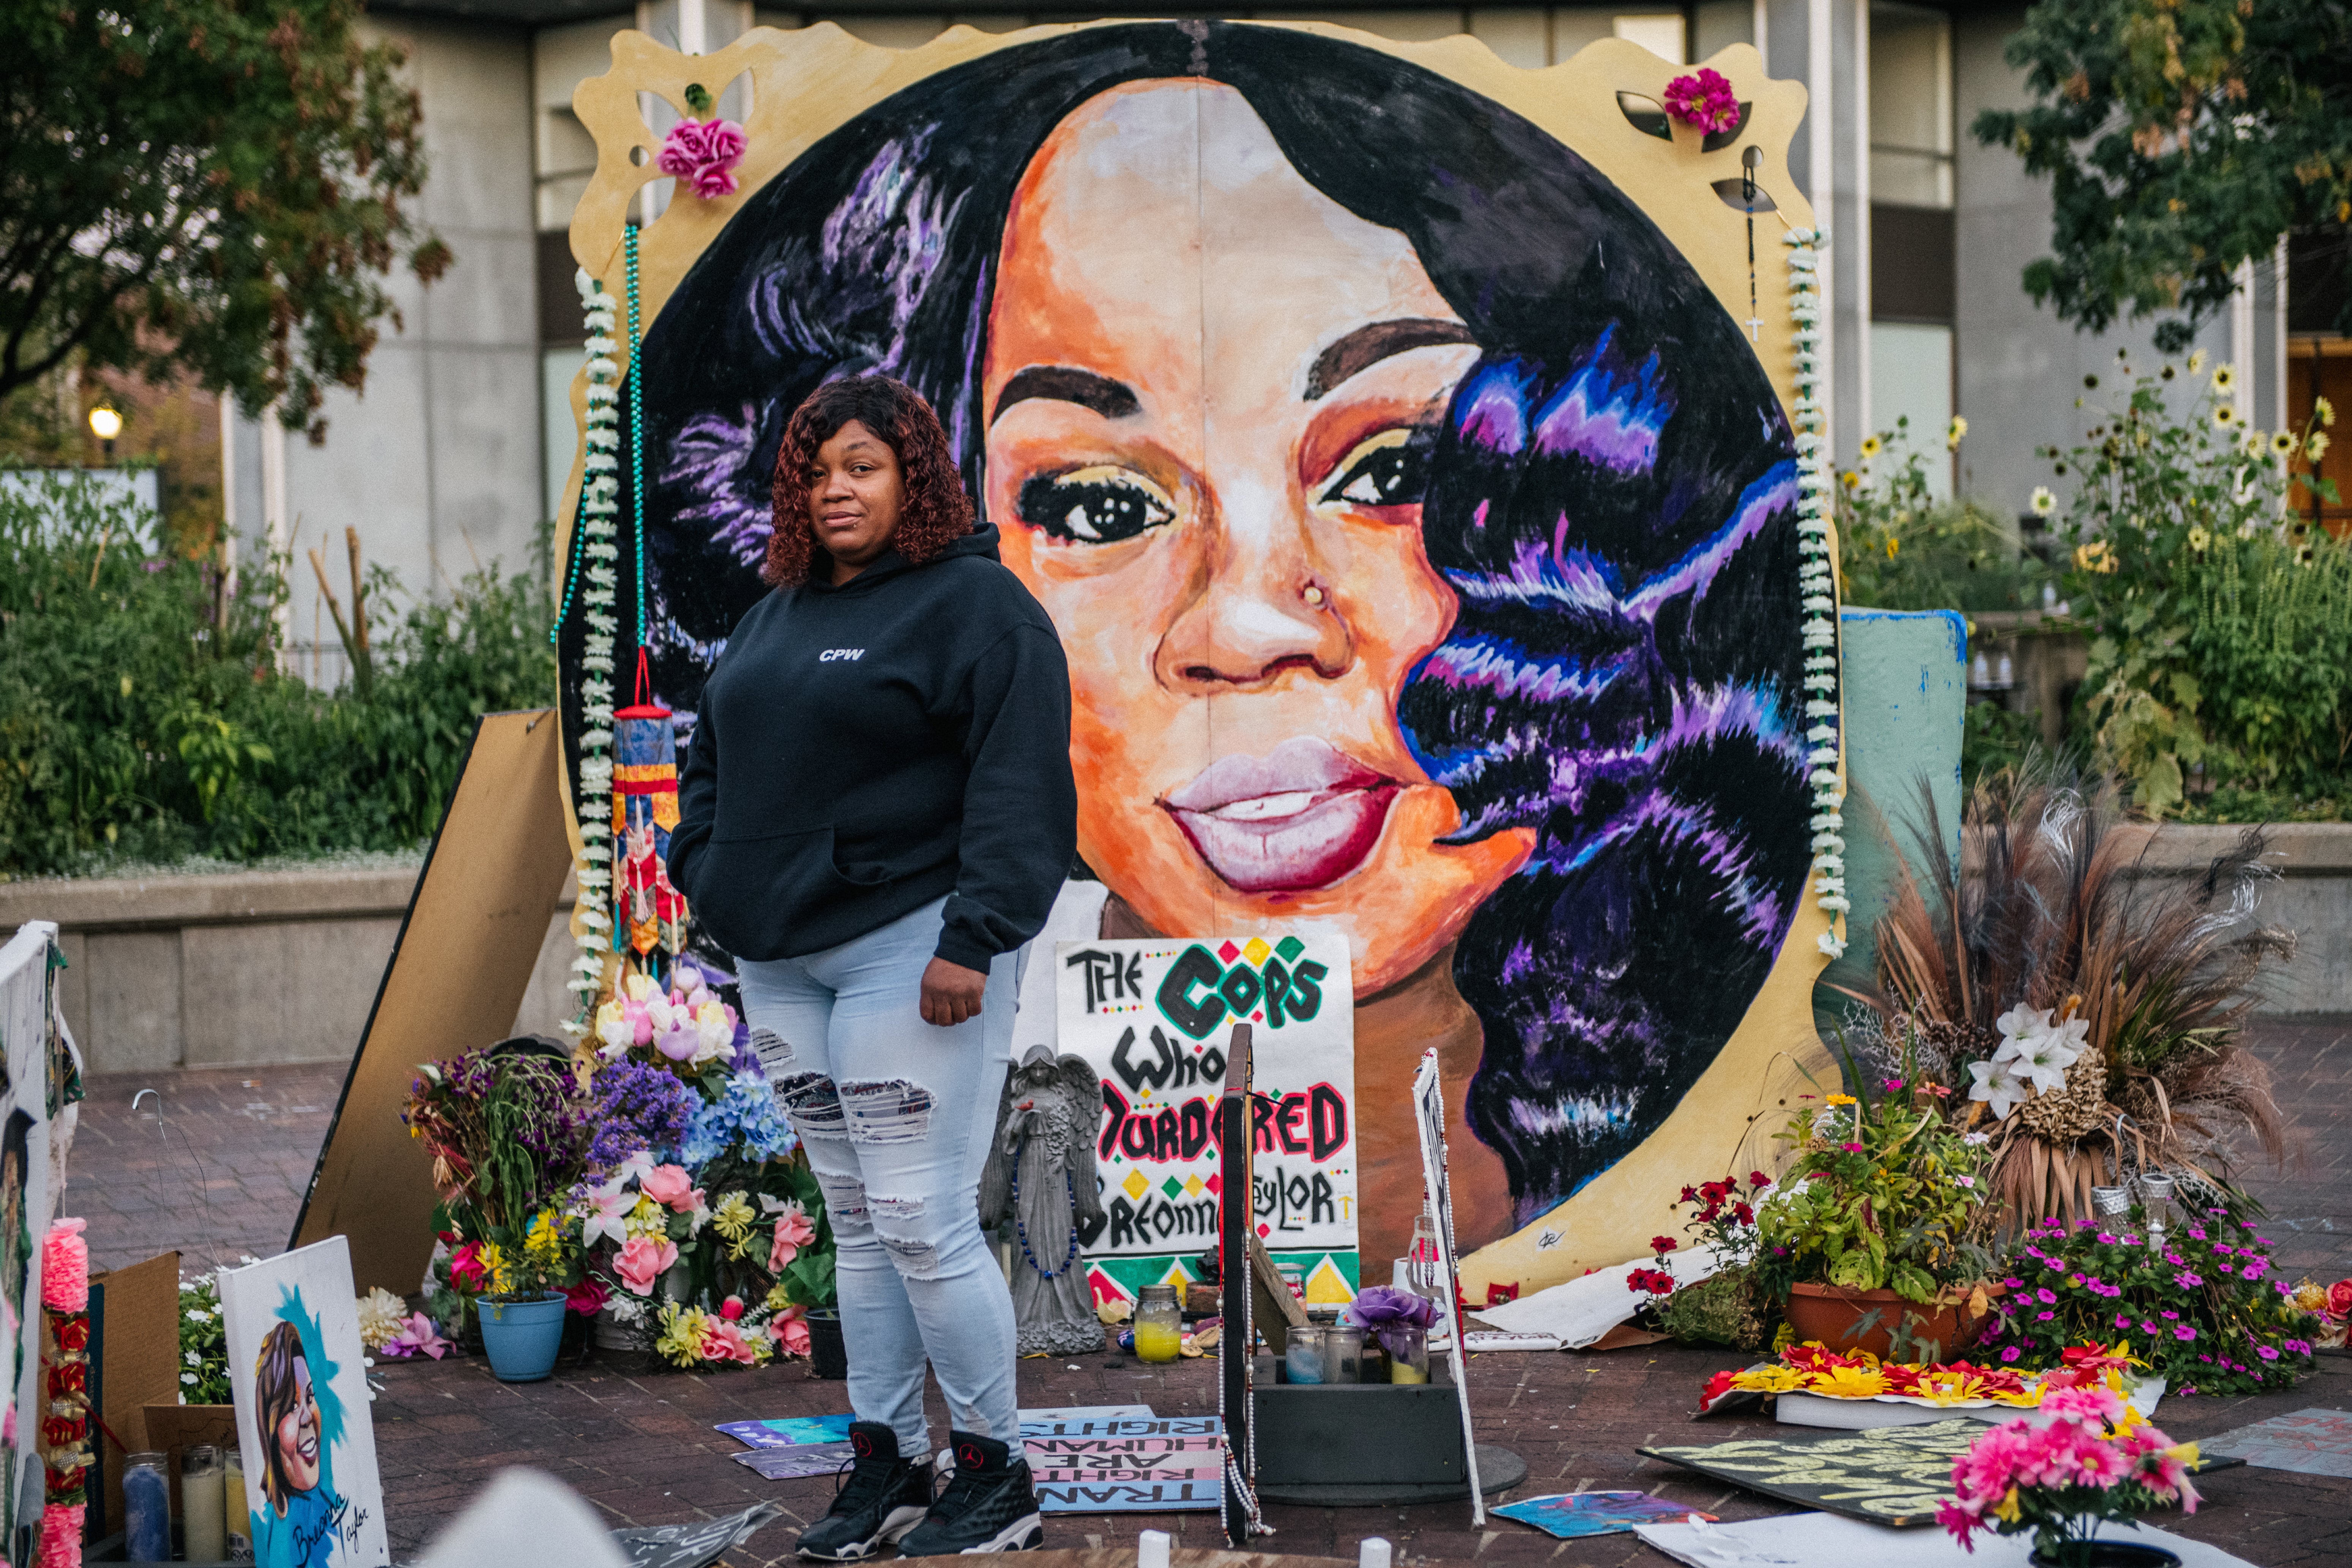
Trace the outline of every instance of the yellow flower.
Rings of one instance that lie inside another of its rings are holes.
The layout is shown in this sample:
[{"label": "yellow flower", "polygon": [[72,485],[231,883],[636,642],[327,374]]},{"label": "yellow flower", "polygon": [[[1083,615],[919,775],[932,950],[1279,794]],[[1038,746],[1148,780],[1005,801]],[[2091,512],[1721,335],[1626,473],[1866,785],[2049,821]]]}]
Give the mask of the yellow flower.
[{"label": "yellow flower", "polygon": [[1967,420],[1963,416],[1954,416],[1948,427],[1947,439],[1948,449],[1955,449],[1966,437],[1969,427]]},{"label": "yellow flower", "polygon": [[1744,1391],[1774,1394],[1799,1390],[1803,1387],[1807,1374],[1795,1368],[1783,1365],[1772,1365],[1735,1373],[1732,1382],[1733,1388]]},{"label": "yellow flower", "polygon": [[700,1346],[705,1313],[698,1308],[681,1308],[677,1302],[665,1305],[660,1321],[661,1331],[655,1343],[656,1352],[680,1367],[693,1367],[701,1361]]},{"label": "yellow flower", "polygon": [[1884,1373],[1874,1369],[1861,1367],[1836,1367],[1824,1372],[1812,1374],[1805,1386],[1806,1391],[1832,1397],[1853,1399],[1867,1399],[1887,1392],[1888,1383]]},{"label": "yellow flower", "polygon": [[792,1305],[789,1294],[783,1283],[780,1280],[773,1286],[763,1299],[762,1305],[769,1311],[781,1311]]},{"label": "yellow flower", "polygon": [[725,1194],[711,1210],[711,1223],[721,1237],[731,1242],[740,1242],[749,1234],[756,1220],[756,1215],[750,1203],[746,1192],[737,1191]]},{"label": "yellow flower", "polygon": [[2320,461],[2330,446],[2330,437],[2323,431],[2315,431],[2311,434],[2306,444],[2306,452],[2309,460],[2315,464]]},{"label": "yellow flower", "polygon": [[1833,1106],[1852,1105],[1857,1102],[1855,1097],[1843,1094],[1833,1094],[1826,1097],[1825,1103]]},{"label": "yellow flower", "polygon": [[1885,548],[1886,556],[1891,560],[1896,556],[1899,549],[1899,540],[1890,536],[1886,541]]},{"label": "yellow flower", "polygon": [[2056,503],[2055,496],[2047,486],[2037,486],[2031,494],[2030,506],[2035,514],[2047,517],[2054,510]]},{"label": "yellow flower", "polygon": [[2018,1489],[2012,1486],[1993,1510],[1996,1517],[2005,1523],[2016,1524],[2021,1517],[2021,1512]]},{"label": "yellow flower", "polygon": [[1919,1396],[1935,1405],[1946,1405],[1984,1398],[1984,1387],[1980,1379],[1960,1373],[1935,1373],[1923,1378],[1918,1389]]},{"label": "yellow flower", "polygon": [[2234,388],[2235,374],[2234,365],[2225,363],[2217,367],[2212,374],[2210,384],[2215,393],[2226,395]]},{"label": "yellow flower", "polygon": [[2322,426],[2332,427],[2336,421],[2336,416],[2331,400],[2322,395],[2315,398],[2314,412]]},{"label": "yellow flower", "polygon": [[563,1237],[554,1211],[546,1210],[534,1216],[527,1230],[524,1247],[526,1253],[544,1263],[551,1263],[560,1259],[563,1249]]},{"label": "yellow flower", "polygon": [[490,1293],[502,1294],[509,1292],[513,1287],[510,1263],[497,1243],[483,1242],[477,1256],[490,1279]]},{"label": "yellow flower", "polygon": [[2187,367],[2190,374],[2201,374],[2206,356],[2202,348],[2193,351],[2189,358]]},{"label": "yellow flower", "polygon": [[2192,527],[2187,537],[2187,541],[2191,550],[2201,553],[2208,548],[2210,538],[2210,532],[2201,527]]},{"label": "yellow flower", "polygon": [[1841,483],[1850,491],[1858,488],[1860,481],[1859,473],[1850,469],[1843,472],[1841,476]]},{"label": "yellow flower", "polygon": [[2220,404],[2214,408],[2212,416],[2213,422],[2217,427],[2227,429],[2235,422],[2236,415],[2233,406],[2228,404]]},{"label": "yellow flower", "polygon": [[663,1206],[649,1196],[642,1195],[624,1217],[625,1233],[628,1237],[666,1236],[667,1232],[667,1215]]},{"label": "yellow flower", "polygon": [[2116,569],[2116,562],[2105,541],[2095,541],[2077,547],[2074,553],[2074,563],[2078,569],[2103,574],[2113,574]]},{"label": "yellow flower", "polygon": [[1865,437],[1861,444],[1860,454],[1863,460],[1866,462],[1876,458],[1884,449],[1883,443],[1878,436],[1874,435]]}]

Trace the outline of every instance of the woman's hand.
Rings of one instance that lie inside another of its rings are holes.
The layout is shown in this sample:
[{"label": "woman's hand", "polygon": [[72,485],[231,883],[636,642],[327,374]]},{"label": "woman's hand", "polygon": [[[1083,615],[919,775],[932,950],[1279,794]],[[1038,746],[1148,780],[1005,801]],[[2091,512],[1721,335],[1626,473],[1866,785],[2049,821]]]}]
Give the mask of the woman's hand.
[{"label": "woman's hand", "polygon": [[929,962],[921,978],[919,1009],[925,1022],[940,1026],[951,1026],[981,1016],[987,974],[935,956]]}]

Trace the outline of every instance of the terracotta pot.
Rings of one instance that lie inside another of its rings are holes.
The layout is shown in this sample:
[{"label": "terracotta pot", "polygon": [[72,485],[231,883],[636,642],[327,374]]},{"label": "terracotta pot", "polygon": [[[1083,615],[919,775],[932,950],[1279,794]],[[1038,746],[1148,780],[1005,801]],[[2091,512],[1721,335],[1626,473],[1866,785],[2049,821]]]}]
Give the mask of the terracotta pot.
[{"label": "terracotta pot", "polygon": [[[1994,1316],[1970,1317],[1959,1304],[1931,1310],[1886,1289],[1862,1291],[1824,1284],[1801,1283],[1793,1286],[1783,1310],[1798,1342],[1817,1341],[1835,1352],[1866,1351],[1885,1361],[1891,1357],[1894,1328],[1903,1323],[1914,1342],[1934,1341],[1942,1347],[1934,1359],[1946,1362],[1957,1359],[1979,1339]],[[1926,1354],[1924,1348],[1906,1344],[1905,1361]],[[1857,1327],[1874,1311],[1878,1318],[1865,1331]],[[1988,1287],[1989,1294],[1998,1299],[2004,1288]]]}]

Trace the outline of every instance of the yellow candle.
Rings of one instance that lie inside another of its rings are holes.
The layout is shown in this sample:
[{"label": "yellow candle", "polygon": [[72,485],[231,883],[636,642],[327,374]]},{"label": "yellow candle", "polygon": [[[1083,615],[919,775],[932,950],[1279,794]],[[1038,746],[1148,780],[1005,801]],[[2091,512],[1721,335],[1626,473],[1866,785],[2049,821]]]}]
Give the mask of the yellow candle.
[{"label": "yellow candle", "polygon": [[1424,1384],[1428,1380],[1426,1372],[1405,1360],[1392,1357],[1391,1363],[1391,1375],[1390,1380],[1392,1384]]},{"label": "yellow candle", "polygon": [[1181,1352],[1181,1331],[1175,1327],[1145,1321],[1137,1323],[1134,1330],[1135,1352],[1139,1360],[1148,1363],[1171,1363],[1179,1359]]}]

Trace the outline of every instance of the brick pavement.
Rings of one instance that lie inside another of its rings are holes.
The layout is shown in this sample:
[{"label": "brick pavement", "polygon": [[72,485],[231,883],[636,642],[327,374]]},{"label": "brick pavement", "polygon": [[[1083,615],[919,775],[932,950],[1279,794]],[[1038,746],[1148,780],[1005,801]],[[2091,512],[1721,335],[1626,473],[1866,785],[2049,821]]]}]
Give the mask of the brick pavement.
[{"label": "brick pavement", "polygon": [[[824,1510],[830,1480],[765,1481],[727,1458],[740,1446],[709,1429],[722,1420],[831,1413],[846,1407],[840,1384],[812,1380],[799,1364],[707,1377],[656,1371],[639,1357],[604,1354],[543,1384],[499,1385],[478,1358],[384,1366],[374,1415],[395,1553],[409,1555],[499,1468],[526,1462],[557,1474],[617,1523],[666,1523],[778,1499],[792,1513],[729,1557],[731,1568],[785,1563],[798,1523]],[[65,1212],[86,1215],[99,1266],[132,1262],[176,1244],[194,1266],[283,1247],[340,1085],[340,1068],[307,1067],[194,1071],[93,1079],[73,1154]],[[1608,1354],[1495,1354],[1473,1359],[1473,1413],[1482,1441],[1504,1443],[1529,1461],[1530,1478],[1512,1496],[1582,1489],[1642,1489],[1735,1520],[1787,1510],[1633,1454],[1651,1440],[1727,1438],[1759,1426],[1686,1421],[1697,1387],[1727,1358],[1723,1352],[1662,1347]],[[2269,1205],[2283,1268],[2328,1279],[2352,1275],[2352,1018],[2262,1025],[2256,1042],[2279,1076],[2278,1097],[2300,1139],[2299,1159],[2249,1184]],[[1465,1503],[1393,1510],[1269,1509],[1278,1552],[1351,1557],[1360,1536],[1381,1533],[1399,1544],[1399,1560],[1598,1564],[1664,1560],[1624,1535],[1564,1543],[1506,1520],[1474,1531]],[[2207,1506],[2192,1518],[2158,1515],[2162,1527],[2221,1545],[2263,1568],[2352,1567],[2352,1481],[2242,1468],[2210,1478]],[[1098,1355],[1021,1364],[1024,1405],[1144,1403],[1165,1414],[1213,1413],[1216,1396],[1208,1362],[1157,1369]],[[2159,1422],[2178,1437],[2197,1437],[2302,1407],[2352,1408],[2352,1359],[2324,1358],[2319,1373],[2286,1395],[2168,1401]],[[1118,1545],[1145,1527],[1169,1530],[1183,1546],[1219,1544],[1213,1514],[1057,1516],[1047,1524],[1051,1546]],[[134,1113],[130,1101],[145,1086],[163,1094],[161,1131],[152,1097]],[[946,1426],[934,1389],[932,1420]]]}]

